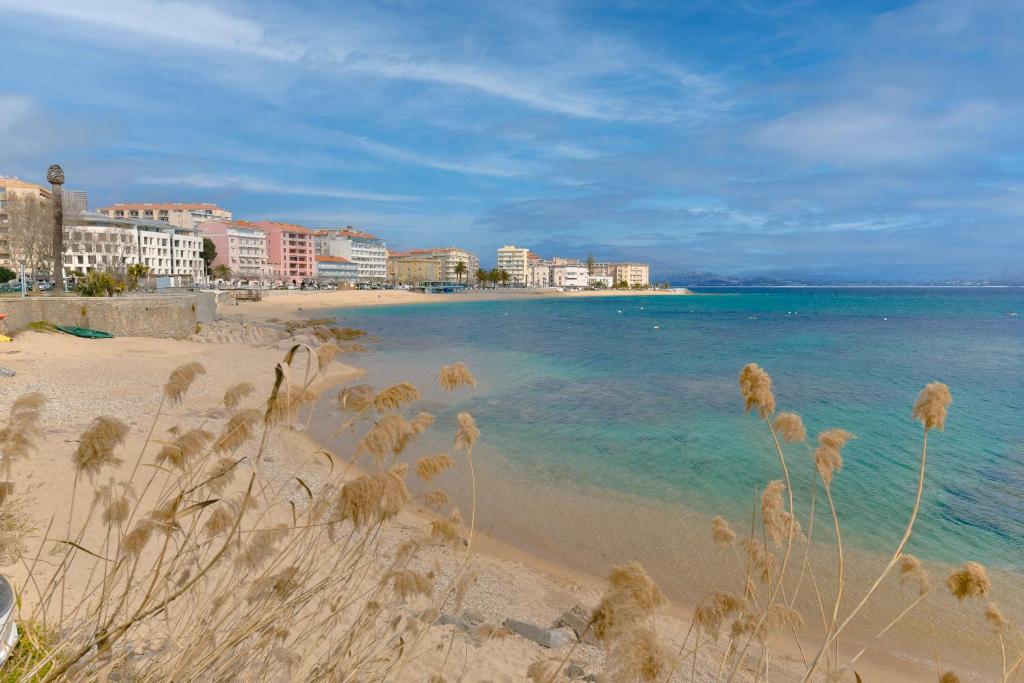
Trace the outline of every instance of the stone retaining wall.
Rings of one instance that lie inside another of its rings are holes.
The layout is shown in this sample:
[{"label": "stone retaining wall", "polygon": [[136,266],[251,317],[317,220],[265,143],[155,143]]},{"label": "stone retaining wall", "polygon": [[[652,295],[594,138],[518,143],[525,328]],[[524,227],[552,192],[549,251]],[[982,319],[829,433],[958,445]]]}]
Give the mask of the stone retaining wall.
[{"label": "stone retaining wall", "polygon": [[9,335],[22,329],[32,322],[41,321],[57,324],[85,327],[104,331],[120,336],[185,337],[196,332],[196,324],[217,320],[217,292],[198,292],[169,295],[135,295],[116,297],[38,296],[22,298],[0,298],[0,313],[6,313],[6,318],[0,322],[0,331]]}]

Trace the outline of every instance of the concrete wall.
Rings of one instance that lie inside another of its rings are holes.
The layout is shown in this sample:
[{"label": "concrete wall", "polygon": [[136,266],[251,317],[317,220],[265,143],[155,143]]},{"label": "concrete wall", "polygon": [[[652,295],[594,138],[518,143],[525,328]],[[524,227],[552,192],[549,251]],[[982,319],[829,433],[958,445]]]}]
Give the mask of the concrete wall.
[{"label": "concrete wall", "polygon": [[45,321],[55,324],[80,326],[104,331],[121,336],[185,337],[195,332],[197,324],[218,319],[216,291],[170,295],[134,295],[118,297],[79,297],[75,296],[57,297],[41,296],[21,298],[0,298],[0,312],[8,316],[0,322],[0,331],[9,335],[36,321]]}]

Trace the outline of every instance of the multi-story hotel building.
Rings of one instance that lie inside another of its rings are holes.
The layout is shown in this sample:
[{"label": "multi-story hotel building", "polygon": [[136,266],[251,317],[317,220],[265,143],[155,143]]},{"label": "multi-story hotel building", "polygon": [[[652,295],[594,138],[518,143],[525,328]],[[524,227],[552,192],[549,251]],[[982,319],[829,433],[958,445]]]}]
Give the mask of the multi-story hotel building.
[{"label": "multi-story hotel building", "polygon": [[361,282],[384,282],[388,276],[388,254],[385,242],[376,236],[353,228],[351,226],[341,229],[317,230],[313,235],[315,239],[315,250],[317,255],[334,256],[345,258],[356,264]]},{"label": "multi-story hotel building", "polygon": [[413,250],[405,252],[389,252],[388,261],[388,281],[394,284],[418,285],[424,282],[438,282],[442,280],[442,273],[441,262],[426,250]]},{"label": "multi-story hotel building", "polygon": [[350,283],[354,283],[358,281],[358,266],[354,263],[342,257],[333,256],[317,255],[315,258],[316,262],[317,274],[318,280]]},{"label": "multi-story hotel building", "polygon": [[298,284],[305,280],[315,279],[317,275],[315,259],[315,243],[313,231],[298,225],[269,221],[256,222],[236,221],[235,224],[244,227],[253,227],[262,230],[267,236],[267,250],[268,260],[274,275],[289,283]]},{"label": "multi-story hotel building", "polygon": [[267,234],[260,228],[224,221],[210,221],[199,224],[199,229],[203,237],[210,239],[215,246],[216,254],[210,266],[226,265],[235,277],[242,279],[263,281],[273,279],[275,274],[269,260],[267,248]]},{"label": "multi-story hotel building", "polygon": [[649,265],[644,263],[618,263],[609,265],[611,272],[607,273],[612,276],[613,280],[616,285],[624,283],[631,287],[642,287],[649,286]]},{"label": "multi-story hotel building", "polygon": [[118,203],[110,206],[97,209],[98,213],[117,218],[135,218],[165,222],[181,227],[194,227],[203,222],[210,221],[232,221],[232,212],[221,208],[214,204],[202,203]]},{"label": "multi-story hotel building", "polygon": [[550,266],[551,280],[551,286],[575,289],[585,288],[589,285],[589,279],[587,267],[581,265],[570,263],[560,263]]},{"label": "multi-story hotel building", "polygon": [[528,281],[528,277],[527,273],[528,265],[529,250],[525,248],[520,248],[513,245],[506,245],[497,250],[497,268],[508,273],[510,277],[509,282],[514,285],[519,286],[526,286]]},{"label": "multi-story hotel building", "polygon": [[205,280],[202,256],[202,238],[196,228],[184,228],[157,221],[112,218],[98,213],[80,212],[69,224],[65,244],[64,263],[65,273],[99,270],[121,271],[134,264],[148,266],[150,275],[171,278],[169,284],[181,286]]}]

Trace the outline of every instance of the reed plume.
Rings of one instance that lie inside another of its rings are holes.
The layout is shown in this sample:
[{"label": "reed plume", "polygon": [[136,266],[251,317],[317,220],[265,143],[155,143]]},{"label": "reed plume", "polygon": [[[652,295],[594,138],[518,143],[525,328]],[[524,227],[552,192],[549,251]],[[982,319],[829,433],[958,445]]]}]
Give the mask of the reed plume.
[{"label": "reed plume", "polygon": [[555,680],[561,671],[562,665],[560,660],[551,659],[535,661],[528,666],[526,674],[528,679],[533,683],[547,683]]},{"label": "reed plume", "polygon": [[252,437],[255,428],[263,418],[263,414],[257,409],[247,409],[235,413],[229,420],[223,431],[216,441],[213,450],[217,453],[233,452],[241,446]]},{"label": "reed plume", "polygon": [[699,630],[717,641],[720,635],[721,627],[724,620],[743,611],[745,606],[743,600],[729,593],[715,591],[694,610],[694,622]]},{"label": "reed plume", "polygon": [[420,395],[417,389],[413,384],[403,381],[388,388],[377,394],[374,399],[374,405],[378,412],[383,413],[396,410],[407,404],[420,399]]},{"label": "reed plume", "polygon": [[786,539],[787,534],[792,530],[793,538],[798,538],[801,534],[800,523],[788,512],[784,509],[783,494],[786,490],[785,484],[780,480],[772,480],[763,492],[761,499],[762,521],[766,533],[776,546],[781,546]]},{"label": "reed plume", "polygon": [[835,473],[842,469],[843,465],[842,449],[847,442],[856,438],[852,433],[842,429],[829,429],[818,434],[818,446],[814,453],[814,460],[819,473],[826,487],[830,486]]},{"label": "reed plume", "polygon": [[109,416],[102,416],[95,419],[83,434],[73,457],[74,466],[78,472],[93,477],[101,471],[104,467],[120,465],[123,461],[114,455],[114,449],[125,441],[129,430],[127,424],[116,418]]},{"label": "reed plume", "polygon": [[939,679],[939,683],[960,683],[960,679],[958,675],[951,671],[946,671]]},{"label": "reed plume", "polygon": [[397,455],[402,453],[412,438],[416,436],[415,427],[401,415],[396,413],[384,416],[366,433],[357,446],[356,454],[368,453],[379,463],[386,459],[390,455]]},{"label": "reed plume", "polygon": [[426,492],[422,496],[423,504],[433,509],[436,511],[450,502],[450,497],[442,490],[437,489]]},{"label": "reed plume", "polygon": [[799,414],[788,412],[782,412],[777,415],[774,421],[775,430],[781,435],[786,442],[792,443],[805,441],[806,437],[806,430],[802,419]]},{"label": "reed plume", "polygon": [[357,528],[372,523],[379,523],[395,517],[411,499],[400,470],[383,470],[364,475],[346,483],[341,490],[338,506],[342,519],[350,519]]},{"label": "reed plume", "polygon": [[438,519],[430,521],[430,536],[434,540],[450,547],[455,548],[462,545],[463,539],[461,532],[462,517],[457,509],[453,509],[447,518]]},{"label": "reed plume", "polygon": [[134,491],[129,483],[117,483],[112,477],[108,483],[97,487],[94,494],[94,502],[102,507],[102,520],[104,525],[108,527],[124,524],[130,518],[131,505],[135,498]]},{"label": "reed plume", "polygon": [[741,544],[747,555],[753,569],[757,570],[758,575],[763,583],[768,583],[775,570],[777,559],[773,554],[769,553],[764,544],[751,537],[743,539]]},{"label": "reed plume", "polygon": [[639,680],[648,683],[662,680],[674,667],[674,658],[672,653],[659,642],[653,630],[647,627],[631,628],[612,643],[607,654],[606,672],[611,681]]},{"label": "reed plume", "polygon": [[431,482],[436,476],[451,468],[456,464],[449,454],[440,453],[436,455],[423,457],[418,460],[416,464],[416,472],[418,476],[426,482]]},{"label": "reed plume", "polygon": [[468,451],[472,449],[480,435],[480,431],[477,427],[472,415],[467,412],[461,412],[457,414],[457,419],[459,426],[455,440],[456,448],[462,448]]},{"label": "reed plume", "polygon": [[749,363],[742,370],[739,377],[739,381],[741,392],[745,400],[745,410],[749,412],[754,409],[762,419],[766,420],[774,413],[776,405],[775,398],[772,391],[772,382],[768,373],[754,363]]},{"label": "reed plume", "polygon": [[720,547],[726,547],[730,546],[734,543],[736,536],[727,521],[722,516],[716,516],[712,521],[711,533],[713,542]]},{"label": "reed plume", "polygon": [[985,615],[986,622],[998,633],[1003,633],[1011,624],[1004,616],[997,603],[989,601],[986,606]]},{"label": "reed plume", "polygon": [[453,364],[443,366],[440,371],[439,376],[439,383],[442,389],[448,391],[452,391],[461,386],[475,387],[477,382],[475,378],[464,363],[458,362]]},{"label": "reed plume", "polygon": [[900,563],[900,583],[906,585],[911,585],[916,587],[919,595],[923,595],[930,590],[930,579],[921,562],[917,557],[909,554],[902,555]]},{"label": "reed plume", "polygon": [[600,640],[612,639],[620,632],[631,628],[644,618],[653,614],[654,610],[666,601],[658,585],[648,576],[640,564],[632,562],[614,567],[609,575],[607,588],[591,619],[591,629]]},{"label": "reed plume", "polygon": [[184,396],[198,376],[205,374],[205,369],[199,362],[191,362],[182,365],[172,371],[164,387],[164,396],[174,404],[180,403]]},{"label": "reed plume", "polygon": [[35,447],[35,439],[41,435],[39,423],[46,400],[44,394],[33,392],[21,396],[11,406],[7,422],[0,431],[0,462],[6,467],[15,461],[26,457]]},{"label": "reed plume", "polygon": [[245,398],[255,392],[255,387],[249,382],[243,382],[230,387],[225,393],[223,399],[223,403],[226,408],[233,410],[237,408]]},{"label": "reed plume", "polygon": [[212,433],[202,429],[192,429],[179,436],[172,442],[164,445],[155,457],[158,464],[166,462],[179,469],[184,470],[189,461],[203,451],[214,438]]},{"label": "reed plume", "polygon": [[967,562],[957,571],[952,573],[947,579],[946,584],[952,595],[960,600],[987,596],[991,588],[991,584],[984,566],[975,562]]},{"label": "reed plume", "polygon": [[433,583],[427,576],[409,569],[403,569],[386,573],[381,581],[382,585],[390,584],[395,595],[402,601],[406,601],[417,596],[430,596],[433,591]]},{"label": "reed plume", "polygon": [[923,424],[925,430],[935,429],[944,430],[948,409],[952,402],[951,392],[946,384],[939,382],[933,382],[926,385],[921,391],[912,411],[912,416]]}]

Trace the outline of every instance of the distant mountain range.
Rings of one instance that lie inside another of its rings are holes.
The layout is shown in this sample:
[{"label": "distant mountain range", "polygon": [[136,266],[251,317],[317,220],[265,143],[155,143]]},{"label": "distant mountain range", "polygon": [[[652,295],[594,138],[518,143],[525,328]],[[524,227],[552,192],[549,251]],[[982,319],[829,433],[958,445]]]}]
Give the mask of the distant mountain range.
[{"label": "distant mountain range", "polygon": [[675,286],[710,287],[769,287],[792,286],[1024,286],[1024,276],[1016,276],[987,278],[935,280],[863,279],[837,279],[818,277],[791,278],[763,275],[741,276],[722,275],[711,272],[688,272],[662,273],[651,277],[652,282],[668,282]]}]

